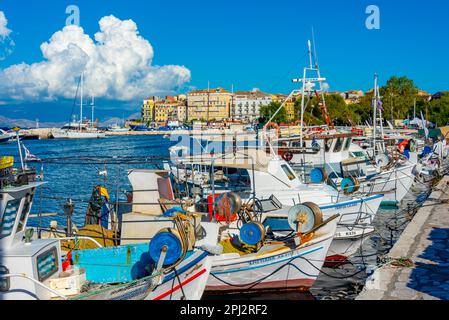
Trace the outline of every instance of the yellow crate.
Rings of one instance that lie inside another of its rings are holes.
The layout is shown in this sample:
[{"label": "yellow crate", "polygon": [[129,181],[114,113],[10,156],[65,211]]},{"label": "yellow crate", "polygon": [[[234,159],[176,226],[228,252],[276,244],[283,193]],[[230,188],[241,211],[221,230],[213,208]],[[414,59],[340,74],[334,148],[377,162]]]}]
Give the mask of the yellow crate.
[{"label": "yellow crate", "polygon": [[3,156],[1,157],[0,158],[0,170],[3,169],[9,168],[13,166],[14,162],[14,157],[12,156]]}]

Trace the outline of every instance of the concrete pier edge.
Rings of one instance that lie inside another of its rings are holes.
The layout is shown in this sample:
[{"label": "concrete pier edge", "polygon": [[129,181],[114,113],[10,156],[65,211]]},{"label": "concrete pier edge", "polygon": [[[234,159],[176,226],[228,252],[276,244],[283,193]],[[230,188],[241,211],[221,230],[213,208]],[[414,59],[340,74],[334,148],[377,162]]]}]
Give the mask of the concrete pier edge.
[{"label": "concrete pier edge", "polygon": [[[427,237],[429,221],[434,214],[440,214],[445,211],[449,212],[449,204],[445,203],[431,205],[437,201],[445,200],[449,199],[448,193],[449,189],[449,176],[445,176],[433,190],[429,198],[419,210],[401,235],[399,239],[390,251],[386,258],[394,259],[407,258],[413,261],[420,260],[418,252],[426,247]],[[418,292],[406,285],[414,268],[398,267],[387,264],[377,269],[367,280],[365,287],[355,300],[435,300],[439,299],[424,293]],[[431,224],[431,227],[437,228],[446,226]],[[424,260],[428,263],[432,264],[432,261]]]}]

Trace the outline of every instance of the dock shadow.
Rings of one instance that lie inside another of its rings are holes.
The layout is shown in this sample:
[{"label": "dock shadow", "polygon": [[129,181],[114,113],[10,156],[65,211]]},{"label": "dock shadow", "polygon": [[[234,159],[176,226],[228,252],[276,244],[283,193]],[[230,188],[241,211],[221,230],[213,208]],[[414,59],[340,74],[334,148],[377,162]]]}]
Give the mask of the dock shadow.
[{"label": "dock shadow", "polygon": [[432,240],[432,244],[427,247],[419,257],[433,262],[436,264],[426,264],[421,262],[417,262],[410,276],[407,286],[415,290],[429,295],[442,300],[449,300],[449,229],[433,228],[429,235],[428,240]]}]

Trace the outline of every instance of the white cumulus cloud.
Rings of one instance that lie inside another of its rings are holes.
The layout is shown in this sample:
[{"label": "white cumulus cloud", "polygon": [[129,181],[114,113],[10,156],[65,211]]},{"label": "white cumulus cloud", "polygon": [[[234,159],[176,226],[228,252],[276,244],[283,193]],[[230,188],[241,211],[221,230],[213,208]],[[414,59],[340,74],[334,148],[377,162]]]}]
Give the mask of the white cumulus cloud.
[{"label": "white cumulus cloud", "polygon": [[9,36],[11,32],[11,30],[7,28],[7,25],[8,21],[3,11],[0,11],[0,41],[5,38]]},{"label": "white cumulus cloud", "polygon": [[61,30],[53,34],[47,42],[42,43],[40,48],[43,55],[43,61],[31,64],[24,63],[13,65],[0,71],[0,98],[15,100],[42,101],[49,101],[61,98],[74,98],[80,75],[84,71],[85,84],[84,89],[86,94],[113,100],[127,101],[155,94],[172,93],[185,85],[190,79],[191,75],[189,70],[183,66],[173,65],[158,66],[152,65],[154,52],[150,43],[140,35],[134,20],[121,20],[111,15],[102,18],[99,22],[100,31],[95,34],[93,40],[81,27],[73,25],[66,26]]}]

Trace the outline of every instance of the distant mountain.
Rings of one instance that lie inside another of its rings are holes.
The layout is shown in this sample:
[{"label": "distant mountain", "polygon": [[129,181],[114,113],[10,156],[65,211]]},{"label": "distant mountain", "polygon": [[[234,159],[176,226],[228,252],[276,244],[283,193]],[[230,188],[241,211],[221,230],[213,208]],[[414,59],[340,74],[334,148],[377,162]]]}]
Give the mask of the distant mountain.
[{"label": "distant mountain", "polygon": [[[0,127],[8,127],[13,128],[11,127],[31,128],[35,128],[36,126],[36,121],[31,120],[27,119],[13,119],[5,117],[0,115]],[[39,122],[39,127],[45,128],[45,127],[49,128],[56,127],[62,127],[64,124],[64,122]]]}]

